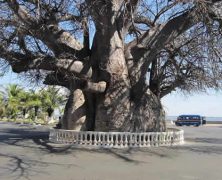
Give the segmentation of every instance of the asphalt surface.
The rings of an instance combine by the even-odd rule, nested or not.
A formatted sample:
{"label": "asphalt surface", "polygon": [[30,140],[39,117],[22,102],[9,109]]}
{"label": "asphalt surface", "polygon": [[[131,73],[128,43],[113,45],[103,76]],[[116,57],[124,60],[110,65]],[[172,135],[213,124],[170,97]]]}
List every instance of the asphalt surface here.
{"label": "asphalt surface", "polygon": [[77,149],[70,146],[62,146],[54,145],[48,142],[48,127],[42,126],[36,126],[12,124],[4,123],[0,122],[0,180],[20,179],[43,180],[126,180],[148,180],[146,179],[155,180],[222,180],[222,125],[207,126],[199,127],[182,127],[185,131],[185,144],[181,146],[167,147],[158,147],[139,149],[109,150],[100,149],[96,150]]}

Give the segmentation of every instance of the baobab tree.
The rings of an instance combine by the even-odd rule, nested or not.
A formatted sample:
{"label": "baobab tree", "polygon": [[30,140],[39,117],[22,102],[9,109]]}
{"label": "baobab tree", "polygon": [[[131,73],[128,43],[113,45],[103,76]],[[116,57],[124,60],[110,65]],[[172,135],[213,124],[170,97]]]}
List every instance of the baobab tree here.
{"label": "baobab tree", "polygon": [[160,99],[175,90],[179,89],[190,92],[194,90],[203,90],[209,88],[219,88],[221,84],[221,58],[219,49],[221,45],[222,1],[218,0],[198,0],[194,1],[188,0],[1,0],[0,7],[0,57],[2,62],[10,65],[14,72],[28,74],[42,80],[48,85],[59,85],[68,88],[70,93],[66,106],[62,124],[64,129],[112,131],[165,131],[164,112]]}

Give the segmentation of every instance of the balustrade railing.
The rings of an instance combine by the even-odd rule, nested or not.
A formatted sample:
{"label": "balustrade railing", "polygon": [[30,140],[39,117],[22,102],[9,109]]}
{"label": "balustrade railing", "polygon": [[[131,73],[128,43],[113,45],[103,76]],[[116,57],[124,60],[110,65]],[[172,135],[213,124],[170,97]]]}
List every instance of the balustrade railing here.
{"label": "balustrade railing", "polygon": [[85,131],[63,130],[61,129],[51,129],[49,139],[51,142],[65,144],[72,144],[78,146],[102,147],[108,148],[112,147],[116,148],[133,147],[142,147],[159,146],[163,146],[178,145],[184,143],[184,131],[176,129],[170,129],[165,132],[147,132],[141,133],[119,132],[107,132]]}

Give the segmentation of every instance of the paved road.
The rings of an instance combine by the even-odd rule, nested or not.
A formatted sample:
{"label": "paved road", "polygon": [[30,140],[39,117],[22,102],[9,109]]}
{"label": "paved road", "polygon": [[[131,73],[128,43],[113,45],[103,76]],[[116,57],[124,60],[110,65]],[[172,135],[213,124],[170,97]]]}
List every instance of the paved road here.
{"label": "paved road", "polygon": [[142,149],[112,150],[85,150],[77,149],[67,146],[56,146],[51,144],[47,141],[48,135],[48,127],[23,126],[4,123],[0,123],[0,179],[5,180],[17,179],[46,180],[126,180],[181,180],[222,180],[222,125],[215,126],[193,127],[184,127],[186,139],[186,144],[182,146],[172,147],[165,147]]}

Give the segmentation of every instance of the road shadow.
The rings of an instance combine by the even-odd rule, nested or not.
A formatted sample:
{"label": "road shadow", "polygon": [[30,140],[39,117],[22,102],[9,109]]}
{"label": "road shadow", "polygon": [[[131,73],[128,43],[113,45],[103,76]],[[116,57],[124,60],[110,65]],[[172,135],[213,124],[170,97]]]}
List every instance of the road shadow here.
{"label": "road shadow", "polygon": [[195,142],[200,143],[212,144],[221,145],[222,145],[222,138],[196,138],[192,140]]}
{"label": "road shadow", "polygon": [[173,150],[180,151],[188,151],[188,153],[206,154],[209,155],[222,155],[222,146],[210,145],[212,146],[206,145],[188,145],[184,146],[180,146],[172,147]]}
{"label": "road shadow", "polygon": [[[70,146],[62,146],[58,147],[50,145],[49,138],[49,131],[47,128],[43,129],[42,127],[20,126],[12,124],[10,128],[0,127],[0,162],[1,160],[0,167],[0,179],[33,179],[30,177],[40,174],[48,174],[48,172],[44,169],[52,165],[62,167],[79,167],[73,163],[69,164],[70,163],[56,163],[44,161],[44,159],[35,159],[37,158],[31,154],[39,153],[43,156],[52,153],[57,153],[64,154],[71,153],[70,148]],[[24,151],[24,154],[21,154],[21,151]],[[29,154],[25,152],[31,152]],[[19,150],[19,152],[16,151]]]}
{"label": "road shadow", "polygon": [[66,145],[62,146],[56,146],[50,145],[49,138],[49,129],[39,130],[35,127],[23,128],[21,128],[21,126],[16,127],[16,126],[12,128],[8,128],[0,129],[0,143],[1,143],[13,146],[19,146],[25,148],[32,148],[41,150],[43,154],[46,153],[65,153],[72,146]]}
{"label": "road shadow", "polygon": [[38,174],[44,175],[51,175],[44,169],[52,165],[60,167],[68,168],[77,167],[79,168],[79,166],[78,166],[73,163],[69,164],[69,163],[62,164],[64,163],[57,163],[49,162],[42,160],[37,160],[33,158],[28,157],[24,155],[20,156],[12,154],[4,153],[0,153],[0,158],[8,159],[7,160],[7,164],[3,165],[1,163],[0,168],[0,179],[17,179],[15,180],[22,179],[26,179],[31,180],[33,176],[38,176]]}
{"label": "road shadow", "polygon": [[185,140],[185,144],[180,146],[176,146],[172,147],[173,150],[180,151],[187,151],[190,153],[204,154],[213,155],[222,155],[222,138],[200,137],[196,137],[198,138],[186,138]]}

